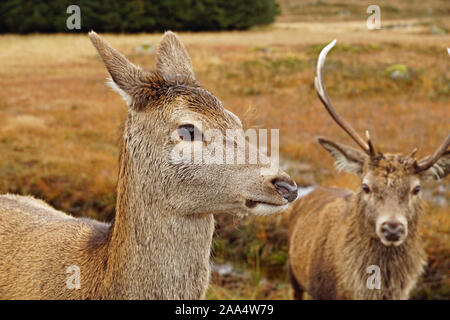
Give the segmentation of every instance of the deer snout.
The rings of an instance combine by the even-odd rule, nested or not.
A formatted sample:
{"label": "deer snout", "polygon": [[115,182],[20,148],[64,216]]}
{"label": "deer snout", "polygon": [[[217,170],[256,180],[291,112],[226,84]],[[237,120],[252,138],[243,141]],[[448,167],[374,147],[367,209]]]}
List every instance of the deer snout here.
{"label": "deer snout", "polygon": [[293,202],[297,197],[298,193],[298,189],[296,183],[292,179],[288,178],[283,179],[277,178],[272,181],[272,182],[277,192],[285,199],[289,202]]}
{"label": "deer snout", "polygon": [[381,230],[383,235],[388,241],[395,242],[400,240],[404,233],[404,227],[402,223],[394,221],[386,221],[388,222],[384,222],[381,226]]}
{"label": "deer snout", "polygon": [[280,170],[275,174],[268,175],[260,173],[257,180],[248,180],[248,184],[244,189],[241,195],[244,201],[243,204],[247,213],[254,215],[269,215],[281,212],[287,209],[290,203],[294,202],[298,197],[298,189],[296,183],[285,173]]}

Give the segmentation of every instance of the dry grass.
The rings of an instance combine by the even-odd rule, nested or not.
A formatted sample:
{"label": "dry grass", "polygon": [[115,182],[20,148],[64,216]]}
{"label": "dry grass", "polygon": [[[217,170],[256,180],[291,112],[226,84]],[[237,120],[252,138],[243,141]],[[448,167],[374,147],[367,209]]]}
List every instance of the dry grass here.
{"label": "dry grass", "polygon": [[338,21],[354,21],[356,20],[365,21],[369,14],[365,12],[369,5],[378,5],[381,10],[381,15],[383,19],[401,19],[422,18],[445,19],[450,13],[450,4],[445,0],[434,0],[430,1],[412,0],[398,0],[394,1],[386,0],[379,0],[373,2],[354,0],[278,0],[282,10],[283,15],[279,17],[279,21],[315,21],[323,19]]}
{"label": "dry grass", "polygon": [[[445,49],[450,42],[450,35],[430,35],[426,31],[433,17],[410,20],[414,27],[407,29],[388,29],[372,32],[365,30],[365,22],[335,22],[292,23],[285,19],[271,27],[244,32],[198,33],[180,33],[192,57],[197,76],[206,87],[223,101],[224,105],[244,119],[247,126],[280,128],[281,156],[291,162],[310,165],[315,169],[304,175],[295,174],[295,167],[290,169],[299,183],[315,183],[356,189],[358,180],[347,173],[339,175],[333,170],[331,158],[313,142],[316,135],[328,136],[350,144],[349,139],[332,122],[319,103],[312,86],[315,60],[321,47],[335,37],[340,44],[331,52],[327,61],[327,85],[329,93],[340,112],[349,119],[359,132],[369,129],[378,147],[385,151],[408,152],[417,145],[420,156],[430,153],[449,132],[450,61]],[[0,191],[35,195],[45,199],[58,208],[74,214],[110,220],[114,212],[114,195],[117,176],[117,148],[118,128],[126,113],[125,106],[121,99],[104,85],[106,73],[86,35],[61,34],[57,35],[0,36]],[[283,218],[251,219],[231,224],[220,216],[215,248],[216,261],[234,261],[251,275],[236,288],[212,284],[208,298],[290,298],[291,294],[284,268],[286,257],[286,225]],[[450,297],[448,279],[450,243],[450,226],[448,181],[444,181],[444,206],[428,205],[424,219],[424,233],[431,264],[415,296],[421,298]],[[136,54],[134,48],[145,42],[157,44],[160,34],[140,35],[106,35],[107,39],[134,62],[148,68],[154,65],[154,55]],[[400,62],[410,69],[410,78],[401,82],[382,74],[386,67]]]}

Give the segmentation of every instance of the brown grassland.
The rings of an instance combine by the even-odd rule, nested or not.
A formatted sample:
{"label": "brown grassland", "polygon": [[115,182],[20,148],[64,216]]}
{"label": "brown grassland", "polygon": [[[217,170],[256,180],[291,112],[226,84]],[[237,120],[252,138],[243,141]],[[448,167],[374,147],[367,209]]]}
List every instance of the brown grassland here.
{"label": "brown grassland", "polygon": [[[421,157],[432,152],[450,132],[450,58],[446,51],[450,44],[450,3],[443,1],[427,1],[432,13],[427,15],[419,4],[410,9],[403,0],[395,6],[379,0],[384,19],[383,4],[388,7],[382,30],[370,31],[366,30],[367,6],[351,1],[344,3],[330,0],[331,6],[322,5],[323,1],[282,1],[283,14],[273,26],[242,32],[196,33],[179,33],[192,57],[195,71],[201,83],[242,119],[246,127],[280,128],[280,151],[283,167],[295,178],[299,185],[320,185],[344,187],[355,190],[359,180],[352,175],[335,172],[331,157],[314,142],[314,137],[321,135],[351,144],[350,139],[333,123],[316,96],[313,86],[316,59],[321,48],[335,37],[339,42],[329,55],[326,66],[326,84],[330,96],[339,112],[361,133],[368,128],[377,147],[386,152],[409,152],[417,146]],[[54,35],[0,35],[0,193],[32,194],[47,201],[57,208],[77,216],[86,216],[106,221],[111,219],[114,213],[117,170],[119,127],[126,114],[125,102],[104,84],[107,74],[87,36],[67,33]],[[214,273],[207,299],[291,299],[292,295],[286,272],[287,250],[287,213],[276,217],[239,219],[230,217],[218,217],[213,256],[216,264],[232,263],[234,271],[225,275]],[[450,298],[450,218],[449,209],[450,191],[448,178],[438,183],[430,183],[424,197],[427,203],[422,226],[429,264],[412,297],[425,299]],[[153,68],[155,55],[139,53],[134,48],[144,43],[158,44],[161,34],[105,35],[105,39],[135,63],[147,68]],[[393,79],[384,70],[394,64],[404,64],[408,69],[408,75],[403,79]],[[429,34],[434,25],[444,34]]]}

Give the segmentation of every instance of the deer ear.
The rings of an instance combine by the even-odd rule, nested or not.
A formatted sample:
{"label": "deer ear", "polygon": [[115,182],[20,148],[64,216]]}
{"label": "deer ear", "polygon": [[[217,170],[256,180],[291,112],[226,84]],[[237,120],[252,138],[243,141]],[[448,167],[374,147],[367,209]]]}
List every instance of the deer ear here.
{"label": "deer ear", "polygon": [[[424,171],[420,172],[420,176],[427,179],[428,178],[433,178],[437,180],[441,179],[447,176],[450,172],[450,150],[445,152],[433,166],[428,169]],[[419,162],[424,161],[427,158],[425,158],[421,160]]]}
{"label": "deer ear", "polygon": [[157,72],[167,81],[176,81],[180,83],[193,84],[197,84],[190,57],[180,39],[175,33],[168,31],[164,35],[157,52],[157,65],[156,63]]}
{"label": "deer ear", "polygon": [[132,63],[120,53],[109,45],[110,44],[93,31],[92,30],[89,34],[90,39],[101,57],[107,70],[110,75],[110,80],[108,84],[113,90],[119,93],[129,106],[135,109],[143,108],[149,102],[143,91],[146,76],[143,70]]}
{"label": "deer ear", "polygon": [[321,138],[317,138],[317,142],[321,145],[332,155],[335,160],[335,165],[338,170],[340,170],[359,175],[361,175],[363,170],[363,166],[367,155],[360,151],[350,147],[336,143],[324,138],[319,137]]}

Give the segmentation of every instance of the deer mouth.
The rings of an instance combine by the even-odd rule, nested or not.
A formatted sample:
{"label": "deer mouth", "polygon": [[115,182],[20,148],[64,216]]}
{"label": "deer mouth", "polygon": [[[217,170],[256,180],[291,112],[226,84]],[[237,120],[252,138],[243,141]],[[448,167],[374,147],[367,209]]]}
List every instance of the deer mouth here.
{"label": "deer mouth", "polygon": [[288,206],[288,202],[284,203],[278,203],[263,201],[247,199],[245,201],[245,206],[249,214],[263,216],[275,214],[285,210]]}
{"label": "deer mouth", "polygon": [[401,239],[397,241],[392,241],[386,240],[383,238],[380,239],[380,240],[382,244],[386,247],[397,247],[404,243],[404,239]]}
{"label": "deer mouth", "polygon": [[259,204],[267,205],[272,206],[283,206],[286,204],[277,204],[264,201],[257,201],[248,199],[246,200],[245,201],[245,205],[246,207],[251,209],[256,207]]}
{"label": "deer mouth", "polygon": [[289,201],[281,200],[284,202],[280,203],[271,202],[263,200],[258,200],[246,199],[245,202],[245,206],[250,209],[254,208],[259,205],[264,205],[276,207],[279,207],[288,205],[289,203],[293,203],[297,201],[301,196],[300,192],[298,192],[294,200]]}

